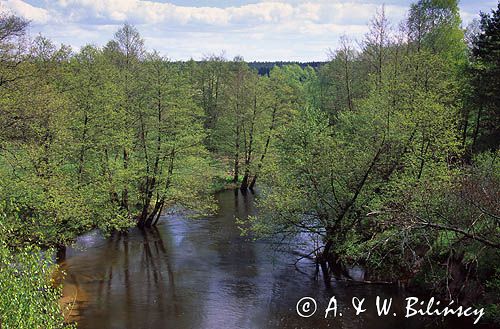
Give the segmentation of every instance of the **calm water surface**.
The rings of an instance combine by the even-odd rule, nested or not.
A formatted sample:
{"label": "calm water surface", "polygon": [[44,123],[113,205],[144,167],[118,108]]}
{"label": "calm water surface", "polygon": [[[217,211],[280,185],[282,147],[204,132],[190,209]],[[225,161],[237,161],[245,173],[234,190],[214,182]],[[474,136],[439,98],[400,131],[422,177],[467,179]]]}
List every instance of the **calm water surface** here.
{"label": "calm water surface", "polygon": [[[401,290],[387,285],[370,285],[334,281],[329,289],[315,273],[315,266],[308,260],[301,261],[297,270],[293,264],[297,258],[295,253],[300,247],[285,252],[276,250],[279,243],[271,241],[255,241],[242,237],[235,223],[235,217],[243,218],[254,212],[252,194],[243,195],[239,192],[226,191],[216,195],[219,205],[219,213],[213,217],[195,220],[173,215],[164,216],[156,228],[144,231],[133,229],[126,235],[116,235],[105,239],[97,232],[82,236],[72,248],[68,248],[65,261],[60,264],[67,274],[64,285],[64,300],[76,302],[69,318],[77,322],[79,328],[155,329],[160,328],[184,329],[283,328],[368,328],[372,329],[397,328],[438,328],[437,323],[425,325],[421,318],[404,319],[403,303],[405,296]],[[301,318],[295,313],[296,302],[304,296],[314,297],[318,303],[318,312],[310,318]],[[394,298],[393,310],[400,316],[377,317],[375,311],[374,302],[377,295]],[[342,317],[324,319],[324,311],[331,296],[337,296]],[[367,312],[357,318],[350,306],[352,296],[366,298]],[[458,328],[455,323],[447,328]]]}

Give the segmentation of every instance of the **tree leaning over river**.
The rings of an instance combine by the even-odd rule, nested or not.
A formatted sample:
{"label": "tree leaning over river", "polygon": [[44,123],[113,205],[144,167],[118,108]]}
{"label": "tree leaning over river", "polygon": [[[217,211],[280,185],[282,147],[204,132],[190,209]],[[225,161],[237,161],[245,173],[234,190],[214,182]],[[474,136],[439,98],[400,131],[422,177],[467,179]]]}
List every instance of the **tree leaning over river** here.
{"label": "tree leaning over river", "polygon": [[[456,1],[418,1],[411,7],[407,21],[398,30],[390,29],[383,12],[379,12],[374,20],[361,51],[354,51],[344,37],[340,49],[333,53],[332,61],[319,70],[315,98],[320,106],[304,107],[289,125],[280,127],[272,158],[264,171],[259,214],[252,222],[253,230],[263,235],[274,234],[293,236],[298,233],[310,235],[312,240],[321,242],[307,257],[314,257],[322,269],[327,285],[332,274],[339,278],[350,278],[345,268],[358,263],[367,269],[367,280],[400,282],[430,288],[442,297],[468,303],[484,298],[494,300],[498,294],[498,268],[491,266],[491,259],[498,260],[500,247],[498,222],[500,177],[498,141],[491,145],[495,117],[491,112],[483,118],[467,98],[471,84],[497,90],[494,76],[484,75],[484,80],[466,80],[467,72],[478,69],[479,61],[487,61],[488,72],[496,72],[498,44],[495,40],[500,9],[489,15],[483,14],[482,29],[471,53],[485,55],[468,57],[472,49],[466,49]],[[493,97],[479,97],[488,104],[489,111],[495,109]],[[477,127],[481,127],[485,140],[478,145]],[[478,100],[478,94],[472,92],[470,98]],[[368,77],[368,81],[357,81],[360,76]]]}

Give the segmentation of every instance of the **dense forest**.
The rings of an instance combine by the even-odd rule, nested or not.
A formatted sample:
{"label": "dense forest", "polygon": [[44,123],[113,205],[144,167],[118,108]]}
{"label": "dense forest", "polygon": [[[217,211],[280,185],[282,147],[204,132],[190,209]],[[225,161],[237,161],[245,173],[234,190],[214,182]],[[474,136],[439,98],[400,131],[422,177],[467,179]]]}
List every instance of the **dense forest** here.
{"label": "dense forest", "polygon": [[58,300],[59,290],[50,280],[52,254],[72,243],[77,236],[97,227],[104,233],[119,232],[135,225],[145,229],[158,223],[161,214],[175,206],[194,217],[209,214],[216,209],[213,192],[229,187],[258,194],[259,215],[240,225],[243,232],[257,237],[280,236],[291,239],[298,234],[307,234],[316,246],[304,254],[316,261],[327,285],[334,276],[348,276],[345,269],[355,263],[367,269],[367,281],[388,281],[424,289],[444,299],[485,306],[491,321],[500,321],[500,148],[500,6],[490,13],[483,13],[464,30],[456,0],[419,0],[410,7],[404,23],[389,22],[382,7],[374,16],[363,41],[356,43],[345,35],[326,63],[302,66],[296,64],[263,66],[261,72],[238,56],[231,60],[215,54],[200,61],[172,62],[155,51],[147,51],[137,28],[125,23],[104,47],[89,45],[76,51],[65,45],[57,46],[42,35],[31,39],[27,34],[28,20],[6,13],[0,15],[0,311],[3,328],[56,328],[64,326]]}
{"label": "dense forest", "polygon": [[308,67],[313,68],[317,70],[323,65],[327,62],[289,62],[277,61],[275,62],[249,62],[248,64],[250,68],[257,70],[259,75],[265,75],[269,76],[273,68],[277,66],[280,67],[293,65],[297,65],[304,69]]}

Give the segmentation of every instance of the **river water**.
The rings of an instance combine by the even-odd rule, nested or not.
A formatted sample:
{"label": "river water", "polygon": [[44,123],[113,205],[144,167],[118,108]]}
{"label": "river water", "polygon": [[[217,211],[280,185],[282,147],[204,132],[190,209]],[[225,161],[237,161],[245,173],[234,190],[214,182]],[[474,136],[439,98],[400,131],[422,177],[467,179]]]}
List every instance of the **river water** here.
{"label": "river water", "polygon": [[[404,292],[391,285],[362,284],[351,282],[334,282],[327,288],[310,260],[301,260],[296,268],[293,264],[298,257],[292,248],[288,251],[278,251],[279,241],[256,241],[242,236],[234,220],[255,213],[253,195],[234,191],[224,191],[216,195],[220,210],[215,216],[203,219],[188,219],[180,215],[165,215],[155,229],[146,230],[132,229],[125,235],[120,233],[105,239],[96,230],[79,238],[75,245],[67,250],[66,259],[60,264],[65,273],[63,302],[74,302],[67,319],[78,322],[78,328],[107,329],[151,329],[170,328],[174,329],[301,328],[368,328],[372,329],[397,328],[439,328],[441,324],[424,322],[418,317],[404,319]],[[297,315],[296,302],[307,295],[317,301],[317,311],[312,317],[304,318]],[[394,298],[390,316],[376,316],[375,297]],[[339,309],[336,317],[324,318],[326,308],[332,295],[336,297]],[[356,317],[351,302],[354,296],[365,299],[366,312]],[[449,328],[469,327],[454,323],[442,327]]]}

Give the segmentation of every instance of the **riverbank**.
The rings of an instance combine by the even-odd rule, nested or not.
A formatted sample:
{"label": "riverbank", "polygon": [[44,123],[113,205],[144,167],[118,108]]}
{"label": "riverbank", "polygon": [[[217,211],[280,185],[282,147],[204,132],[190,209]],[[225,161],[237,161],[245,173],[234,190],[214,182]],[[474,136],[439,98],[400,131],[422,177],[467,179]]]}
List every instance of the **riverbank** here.
{"label": "riverbank", "polygon": [[[327,287],[318,275],[314,261],[304,260],[295,267],[296,255],[304,248],[299,239],[292,244],[270,239],[256,240],[242,236],[235,219],[243,220],[256,212],[252,193],[242,193],[237,189],[215,194],[220,209],[213,216],[197,219],[189,219],[180,214],[171,214],[163,216],[156,227],[142,230],[134,227],[124,234],[116,234],[106,237],[95,231],[79,237],[74,246],[68,248],[65,261],[61,263],[61,269],[67,273],[63,283],[69,287],[65,290],[64,301],[76,299],[74,313],[80,328],[139,328],[145,326],[150,329],[163,328],[170,326],[180,329],[209,328],[320,328],[330,326],[347,329],[346,323],[362,323],[362,328],[375,329],[410,327],[420,329],[429,323],[417,316],[405,320],[403,311],[406,292],[394,285],[361,284],[353,282],[332,281],[331,287]],[[295,311],[295,303],[306,295],[316,299],[319,307],[326,307],[332,295],[345,302],[340,305],[344,310],[354,295],[365,298],[371,303],[378,296],[393,298],[395,311],[403,316],[387,318],[377,316],[373,308],[360,317],[345,311],[345,317],[324,319],[321,315],[310,318],[300,318]],[[441,328],[469,328],[464,324],[455,324]]]}

